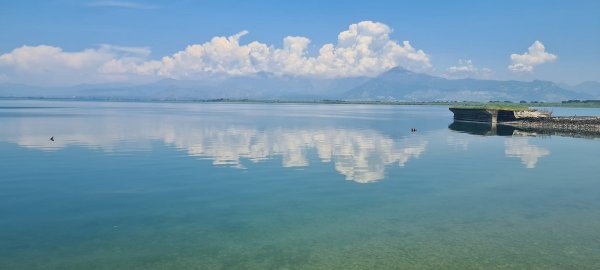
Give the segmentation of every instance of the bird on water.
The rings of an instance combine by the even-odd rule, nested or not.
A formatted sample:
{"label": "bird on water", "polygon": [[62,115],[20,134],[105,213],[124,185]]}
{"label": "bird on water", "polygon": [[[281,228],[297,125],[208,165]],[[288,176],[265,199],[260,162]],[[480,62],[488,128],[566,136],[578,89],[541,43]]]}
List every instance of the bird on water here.
{"label": "bird on water", "polygon": [[50,141],[54,141],[54,137],[52,136],[50,139]]}

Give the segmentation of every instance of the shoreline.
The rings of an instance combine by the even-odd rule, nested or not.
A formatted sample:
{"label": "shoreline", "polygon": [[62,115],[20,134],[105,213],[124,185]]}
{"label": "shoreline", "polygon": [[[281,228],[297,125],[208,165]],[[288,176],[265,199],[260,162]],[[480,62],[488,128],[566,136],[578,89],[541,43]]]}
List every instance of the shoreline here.
{"label": "shoreline", "polygon": [[464,106],[468,107],[477,106],[490,106],[533,107],[548,107],[571,108],[600,108],[600,101],[596,102],[533,102],[527,103],[505,102],[482,102],[460,101],[384,101],[352,100],[331,100],[327,99],[313,100],[289,100],[267,99],[230,99],[226,98],[212,99],[146,99],[124,98],[91,98],[76,97],[72,98],[60,97],[0,97],[0,100],[29,100],[52,101],[69,101],[92,102],[129,102],[152,103],[237,103],[260,104],[317,104],[340,105],[386,105],[409,106],[413,105],[418,106]]}

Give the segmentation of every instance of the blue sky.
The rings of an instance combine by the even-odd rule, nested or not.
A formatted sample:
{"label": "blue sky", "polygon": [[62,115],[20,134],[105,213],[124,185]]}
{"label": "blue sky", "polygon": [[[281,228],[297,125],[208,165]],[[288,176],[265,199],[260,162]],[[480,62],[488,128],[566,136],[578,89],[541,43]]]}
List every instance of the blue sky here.
{"label": "blue sky", "polygon": [[[0,8],[0,80],[11,82],[41,82],[53,78],[56,84],[96,83],[110,81],[144,81],[168,77],[192,79],[220,75],[242,75],[265,71],[284,74],[339,77],[364,75],[371,76],[395,64],[414,70],[442,76],[529,80],[540,79],[571,83],[600,79],[600,1],[311,1],[67,1],[44,1],[2,1]],[[240,54],[239,50],[216,51],[221,43],[205,44],[215,37],[229,37],[244,30],[249,32],[236,40],[244,51],[246,45],[255,41],[270,48],[259,56],[240,56],[234,60],[223,54]],[[358,56],[349,60],[342,54],[355,53],[346,47],[360,48],[363,36],[381,41],[364,55],[371,57],[354,67],[338,66],[365,59]],[[347,30],[358,23],[357,34],[352,36],[354,43],[341,46],[337,35]],[[333,53],[337,64],[318,59],[322,46],[333,43]],[[222,54],[198,56],[192,51],[186,51],[186,46],[197,44],[204,54],[208,49]],[[285,52],[285,37],[302,37],[306,39],[288,39],[288,48],[298,48],[302,51]],[[523,55],[530,47],[535,48],[528,55],[511,58],[511,54]],[[82,80],[71,80],[69,74],[77,74]],[[250,51],[263,50],[263,47],[252,47]],[[375,24],[358,24],[369,21]],[[409,41],[409,48],[402,41]],[[179,51],[181,58],[174,57]]]}

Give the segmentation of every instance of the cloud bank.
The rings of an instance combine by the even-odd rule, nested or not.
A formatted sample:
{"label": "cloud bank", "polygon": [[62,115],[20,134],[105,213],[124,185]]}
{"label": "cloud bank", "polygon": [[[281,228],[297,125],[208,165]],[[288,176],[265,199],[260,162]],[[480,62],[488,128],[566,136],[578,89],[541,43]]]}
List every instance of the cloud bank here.
{"label": "cloud bank", "polygon": [[532,72],[535,66],[543,64],[549,62],[553,62],[557,59],[556,55],[546,52],[543,43],[539,41],[535,41],[528,49],[528,52],[521,54],[511,54],[511,65],[507,66],[510,71],[519,73],[522,72]]}
{"label": "cloud bank", "polygon": [[285,36],[281,49],[256,41],[240,44],[240,39],[249,33],[244,31],[228,37],[221,36],[213,38],[206,43],[189,45],[185,49],[159,59],[149,59],[150,52],[148,48],[121,47],[106,45],[77,52],[65,52],[61,48],[46,45],[21,47],[0,56],[0,74],[5,74],[18,81],[26,78],[42,81],[55,80],[70,83],[91,83],[111,81],[125,81],[139,79],[173,78],[178,79],[198,79],[216,76],[242,76],[266,72],[278,75],[307,76],[315,76],[331,78],[365,76],[374,76],[396,66],[401,66],[412,70],[421,71],[431,68],[429,55],[422,50],[414,48],[408,40],[400,43],[389,38],[393,30],[382,22],[363,21],[349,26],[347,30],[340,32],[335,43],[329,43],[322,46],[315,55],[311,55],[308,50],[310,38],[298,36]]}

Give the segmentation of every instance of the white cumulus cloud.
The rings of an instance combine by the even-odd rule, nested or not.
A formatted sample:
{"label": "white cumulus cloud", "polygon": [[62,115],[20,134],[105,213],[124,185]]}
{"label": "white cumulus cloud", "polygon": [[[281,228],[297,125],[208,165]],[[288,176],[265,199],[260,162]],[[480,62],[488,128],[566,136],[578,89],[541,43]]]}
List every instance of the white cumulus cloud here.
{"label": "white cumulus cloud", "polygon": [[0,64],[12,66],[18,71],[24,71],[33,73],[49,71],[48,69],[78,69],[82,70],[87,68],[96,66],[110,59],[111,55],[105,51],[93,49],[88,49],[78,52],[64,52],[61,48],[51,46],[41,45],[39,46],[25,46],[15,49],[11,52],[0,56]]}
{"label": "white cumulus cloud", "polygon": [[400,44],[390,39],[389,35],[392,31],[386,24],[369,21],[364,21],[349,26],[348,30],[342,32],[338,35],[337,44],[328,43],[322,46],[316,56],[309,56],[307,49],[311,41],[307,37],[289,36],[284,38],[282,48],[275,48],[266,44],[255,41],[244,45],[240,44],[240,38],[249,32],[244,31],[229,37],[216,37],[207,43],[190,45],[184,50],[163,58],[158,73],[163,76],[178,78],[202,76],[216,74],[239,75],[246,75],[261,72],[268,72],[281,75],[318,76],[331,77],[374,76],[386,70],[399,65],[415,70],[426,69],[430,67],[429,56],[421,50],[415,49],[407,40]]}
{"label": "white cumulus cloud", "polygon": [[464,59],[459,59],[458,64],[454,66],[450,66],[446,71],[446,77],[454,78],[477,77],[487,78],[492,74],[492,70],[488,68],[480,68],[476,67],[470,59],[462,60]]}
{"label": "white cumulus cloud", "polygon": [[61,84],[86,83],[96,83],[127,79],[130,77],[124,77],[117,71],[129,71],[125,67],[138,71],[139,74],[143,74],[144,68],[152,63],[146,61],[151,49],[143,47],[126,47],[103,44],[97,48],[74,52],[68,52],[58,47],[45,45],[33,46],[23,46],[15,49],[8,53],[0,55],[0,71],[4,71],[11,80],[22,83],[38,83]]}
{"label": "white cumulus cloud", "polygon": [[36,46],[23,46],[0,56],[0,71],[10,75],[13,80],[22,80],[29,78],[26,82],[31,82],[31,75],[37,76],[37,80],[42,81],[50,77],[54,80],[64,80],[65,84],[122,80],[132,80],[132,78],[155,78],[197,79],[215,76],[231,76],[250,75],[265,72],[281,75],[331,77],[374,76],[396,66],[402,66],[412,70],[421,71],[431,69],[430,58],[423,50],[414,48],[409,41],[398,42],[391,39],[392,28],[382,23],[369,21],[363,21],[349,26],[347,30],[340,32],[336,42],[322,45],[318,51],[312,54],[307,50],[311,41],[308,37],[294,36],[285,37],[281,48],[256,41],[243,44],[239,40],[249,33],[244,31],[228,37],[221,36],[215,37],[205,43],[188,45],[185,49],[159,59],[150,59],[150,50],[144,47],[138,48],[103,45],[97,48],[74,52],[67,52],[58,47],[44,45]]}
{"label": "white cumulus cloud", "polygon": [[549,53],[545,51],[545,47],[543,43],[539,41],[535,41],[528,49],[528,52],[521,54],[511,54],[511,64],[507,67],[513,72],[532,72],[535,66],[554,61],[558,58],[556,55]]}

